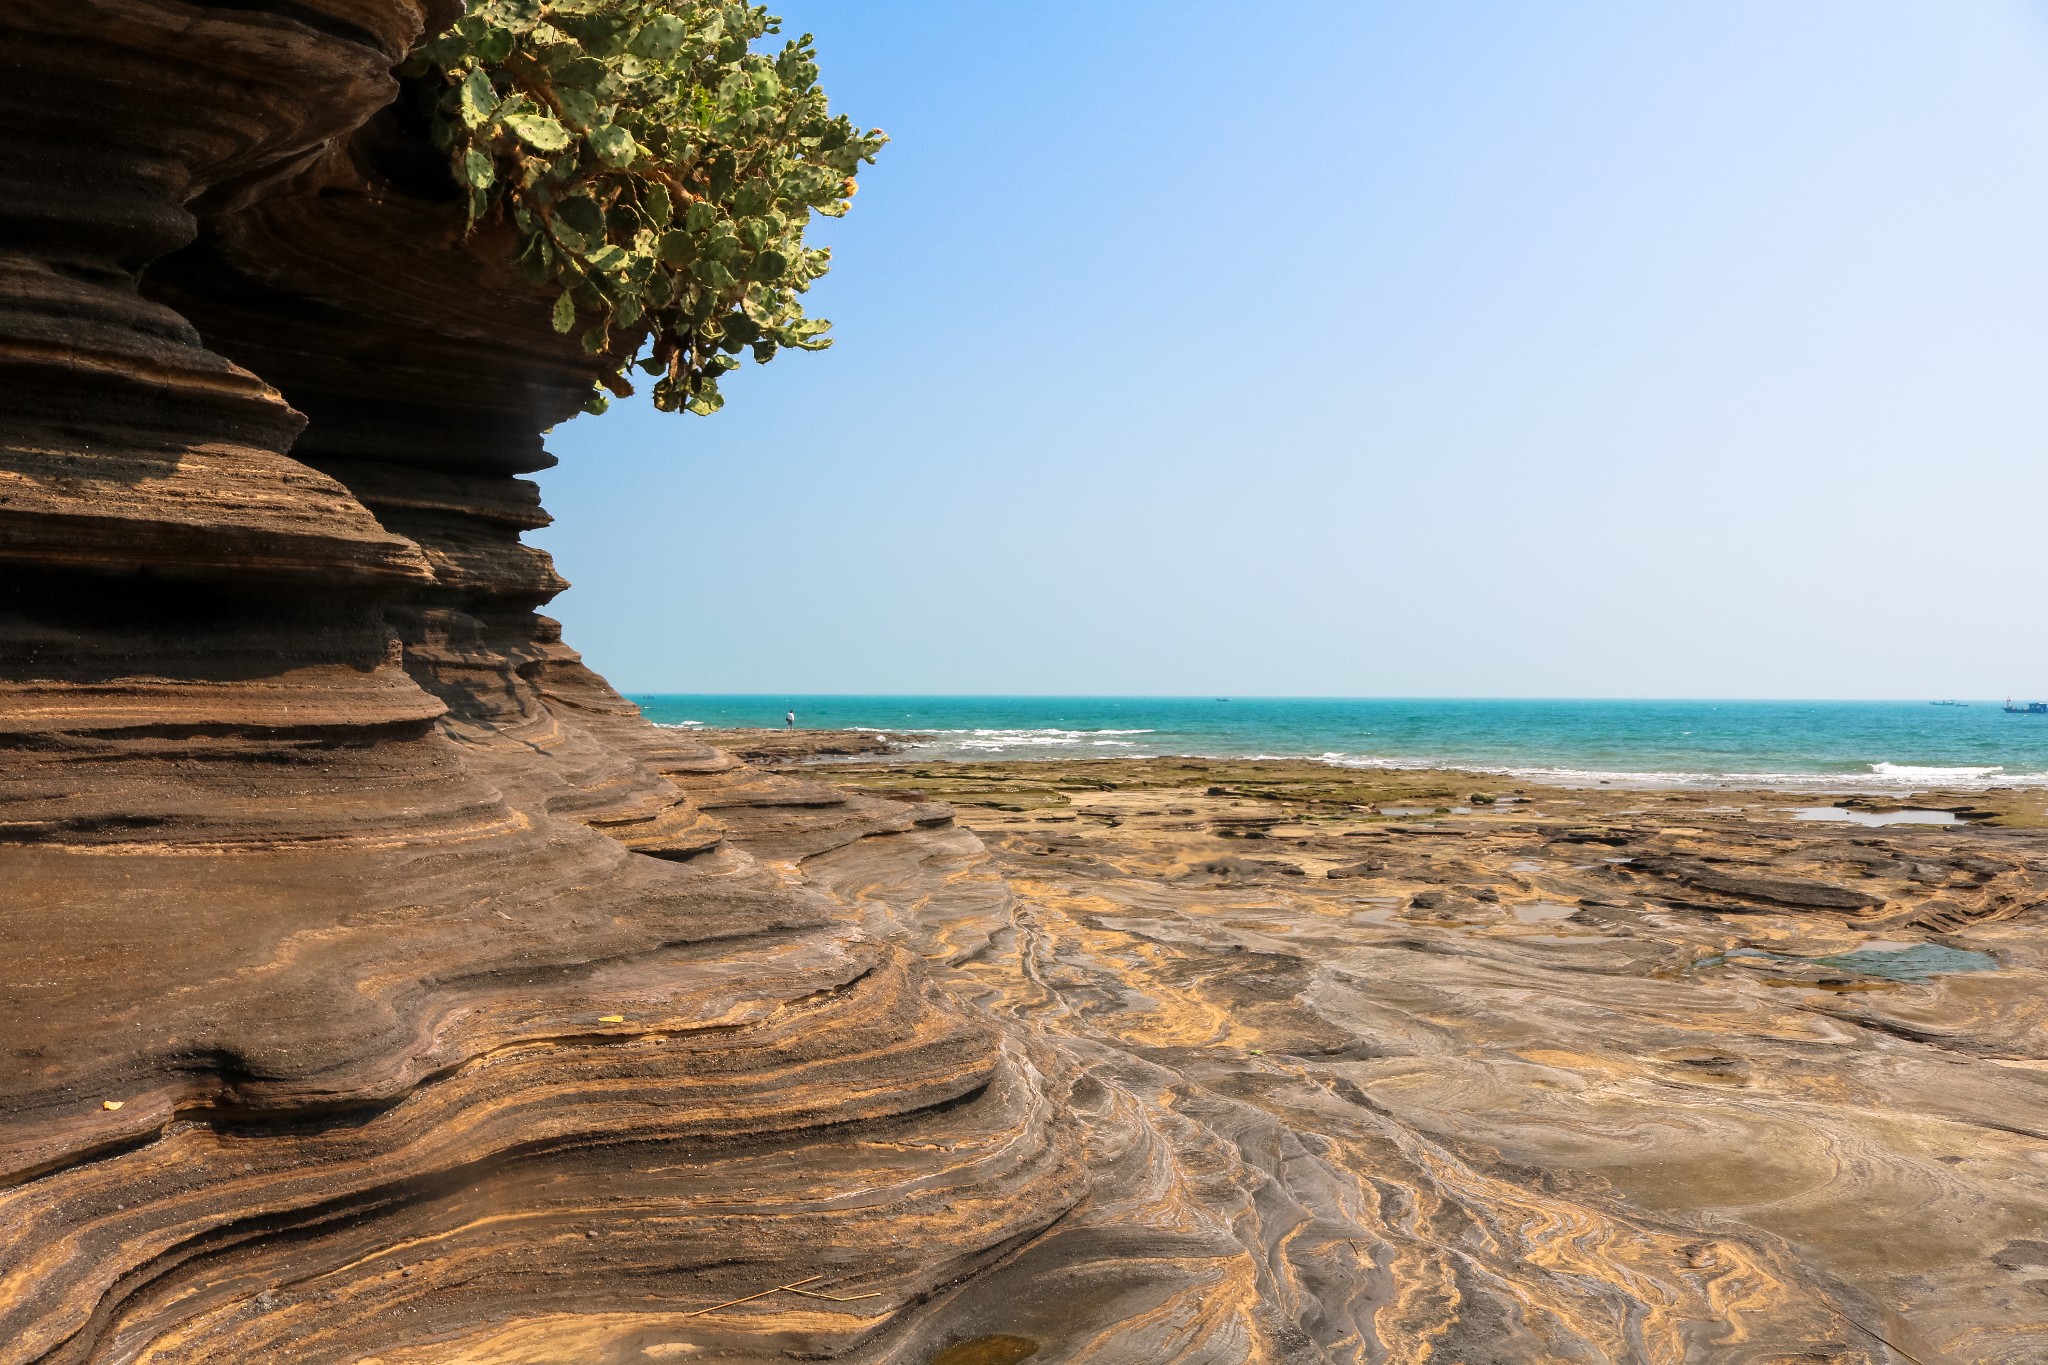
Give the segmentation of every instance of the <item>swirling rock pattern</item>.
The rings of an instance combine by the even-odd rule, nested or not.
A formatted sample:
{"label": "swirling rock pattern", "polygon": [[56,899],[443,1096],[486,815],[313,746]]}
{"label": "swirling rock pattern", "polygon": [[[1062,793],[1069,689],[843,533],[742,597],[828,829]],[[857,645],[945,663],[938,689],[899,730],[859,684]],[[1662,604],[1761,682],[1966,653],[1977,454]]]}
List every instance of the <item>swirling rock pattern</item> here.
{"label": "swirling rock pattern", "polygon": [[[829,770],[861,785],[949,797],[969,827],[920,832],[921,862],[853,846],[805,860],[802,874],[919,941],[943,980],[1084,1068],[1092,1191],[1017,1271],[1055,1284],[1114,1242],[1123,1285],[1078,1299],[1016,1297],[979,1306],[979,1329],[1063,1344],[1057,1359],[2028,1362],[2048,1357],[2048,1055],[2041,1044],[2048,831],[2012,828],[1832,825],[1791,819],[1797,796],[1533,791],[1526,802],[1465,807],[1456,795],[1499,779],[1451,774],[1357,778],[1306,765],[1174,762],[890,765]],[[1944,971],[1945,957],[1843,957],[1932,950],[1995,959],[1995,970]],[[1373,795],[1421,818],[1370,814]]]}
{"label": "swirling rock pattern", "polygon": [[[2042,1211],[2036,836],[1965,830],[1827,839],[1756,810],[1474,814],[1427,825],[1298,823],[1302,803],[1161,778],[1072,800],[990,769],[958,782],[987,845],[893,767],[846,786],[759,768],[639,717],[537,612],[564,584],[520,534],[546,522],[528,474],[595,373],[478,238],[465,239],[388,73],[409,44],[454,14],[449,0],[13,0],[0,27],[0,835],[0,1365],[275,1361],[405,1365],[827,1358],[908,1365],[1041,1361],[2023,1361],[2041,1356]],[[1820,960],[1878,935],[1996,953],[1999,972],[1890,984]]]}
{"label": "swirling rock pattern", "polygon": [[[1078,1196],[1077,1140],[1032,1052],[937,992],[912,954],[862,934],[845,908],[730,840],[709,805],[809,853],[948,817],[810,784],[750,775],[718,751],[645,725],[533,612],[563,583],[517,535],[545,520],[522,473],[545,465],[538,431],[573,407],[592,372],[404,180],[405,132],[375,118],[395,94],[391,64],[451,7],[400,0],[23,1],[0,14],[9,136],[0,155],[0,513],[0,886],[0,1362],[639,1361],[684,1353],[736,1359],[887,1354],[918,1306],[1056,1221]],[[695,804],[667,773],[717,788]],[[447,389],[452,356],[476,386]]]}

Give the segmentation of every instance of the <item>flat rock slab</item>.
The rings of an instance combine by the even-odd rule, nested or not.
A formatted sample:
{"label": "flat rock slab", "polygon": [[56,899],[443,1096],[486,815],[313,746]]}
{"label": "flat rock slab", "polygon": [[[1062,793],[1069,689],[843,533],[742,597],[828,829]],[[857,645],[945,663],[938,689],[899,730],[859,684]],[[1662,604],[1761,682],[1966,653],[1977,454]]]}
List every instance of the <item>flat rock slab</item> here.
{"label": "flat rock slab", "polygon": [[[834,771],[856,784],[909,784],[951,802],[987,848],[924,857],[916,890],[847,850],[805,864],[814,882],[916,908],[901,919],[957,992],[1040,1029],[1116,1098],[1097,1111],[1143,1116],[1161,1152],[1203,1179],[1168,1199],[1187,1245],[1208,1235],[1224,1281],[1279,1287],[1204,1304],[1217,1333],[1342,1359],[1363,1340],[1378,1359],[1542,1360],[2015,1362],[2048,1359],[2048,1089],[2047,833],[2028,827],[1897,825],[1878,830],[1792,819],[1793,794],[1523,790],[1524,800],[1433,814],[1428,832],[1372,813],[1499,784],[1477,773],[1350,775],[1307,764],[1169,761],[931,764],[912,756]],[[1073,1256],[1116,1222],[1097,1208],[1062,1225]],[[988,1327],[1057,1342],[1072,1327],[1011,1314]],[[1107,1166],[1092,1198],[1138,1217],[1136,1197]],[[1222,832],[1252,816],[1271,820],[1255,859]],[[2028,825],[2029,807],[2007,802],[2000,816]]]}

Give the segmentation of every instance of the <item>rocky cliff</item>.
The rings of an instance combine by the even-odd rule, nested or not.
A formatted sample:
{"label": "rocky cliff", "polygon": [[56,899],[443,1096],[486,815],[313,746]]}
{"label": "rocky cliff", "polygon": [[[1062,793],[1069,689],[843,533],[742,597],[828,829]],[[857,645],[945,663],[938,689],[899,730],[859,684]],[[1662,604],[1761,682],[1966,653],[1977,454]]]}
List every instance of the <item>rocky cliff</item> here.
{"label": "rocky cliff", "polygon": [[[1914,1347],[1861,1282],[1710,1187],[1721,1146],[1766,1129],[1699,1119],[1701,1087],[1744,1074],[1713,1045],[1680,1048],[1622,928],[1581,963],[1539,934],[1371,919],[1306,884],[1275,860],[1220,856],[1281,816],[1225,810],[1191,843],[1194,807],[1107,802],[1098,818],[1121,836],[1077,838],[1071,812],[989,825],[992,853],[912,791],[860,794],[743,762],[656,728],[581,663],[540,609],[564,586],[546,557],[519,538],[543,523],[543,431],[577,407],[594,362],[558,337],[488,237],[465,239],[438,165],[394,103],[393,66],[454,0],[13,0],[0,10],[0,1364],[624,1365],[662,1359],[1035,1362],[2020,1360],[2042,1337],[2016,1327],[1988,1344],[1969,1335],[2032,1262],[2004,1277],[1920,1276],[1966,1309]],[[1406,893],[1454,877],[1499,918],[1522,899],[1587,891],[1595,861],[1541,829],[1482,831],[1492,862],[1428,851],[1371,864]],[[1633,850],[1717,905],[1763,894],[1694,846]],[[1808,1064],[1780,1015],[1738,1000],[1787,1069]],[[1835,1092],[1780,1085],[1767,1105],[1781,1124],[1804,1122]],[[1956,1107],[2025,1113],[2018,1069]],[[1628,1192],[1629,1162],[1687,1161],[1649,1197]],[[1809,1167],[1871,1163],[1876,1139],[1821,1151]],[[2011,908],[2032,903],[2026,869],[1993,872]],[[1676,1144],[1657,1135],[1667,1108],[1712,1136]],[[1986,1187],[1946,1176],[1944,1218]],[[1368,859],[1336,866],[1323,890],[1361,886]]]}
{"label": "rocky cliff", "polygon": [[[0,272],[0,633],[0,920],[6,979],[0,998],[0,1361],[643,1360],[664,1350],[886,1355],[921,1349],[915,1305],[1062,1215],[1079,1175],[1045,1083],[1024,1050],[935,992],[912,961],[768,860],[944,821],[947,814],[761,775],[647,725],[580,662],[536,609],[565,585],[518,534],[545,521],[527,473],[548,463],[538,433],[573,410],[594,371],[456,227],[394,115],[391,66],[449,7],[424,0],[32,0],[0,13]],[[807,1294],[715,1308],[791,1281]]]}

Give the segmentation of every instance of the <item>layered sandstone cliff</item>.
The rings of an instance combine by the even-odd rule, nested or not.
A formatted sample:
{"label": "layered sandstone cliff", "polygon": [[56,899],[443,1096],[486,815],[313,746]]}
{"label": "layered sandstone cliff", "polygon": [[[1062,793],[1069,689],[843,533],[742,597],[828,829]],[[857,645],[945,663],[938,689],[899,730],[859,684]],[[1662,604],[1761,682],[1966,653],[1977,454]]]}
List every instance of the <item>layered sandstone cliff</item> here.
{"label": "layered sandstone cliff", "polygon": [[[990,853],[943,808],[761,771],[640,718],[538,614],[563,581],[520,534],[546,523],[530,474],[549,464],[540,433],[575,410],[595,371],[503,268],[491,238],[464,238],[437,164],[393,105],[392,63],[455,10],[451,0],[13,0],[0,21],[0,633],[0,1362],[283,1362],[401,1365],[811,1359],[990,1365],[1019,1361],[1904,1360],[1861,1326],[1869,1307],[1770,1238],[1645,1207],[1422,1123],[1371,1067],[1424,1029],[1396,997],[1410,968],[1326,1003],[1327,971],[1261,942],[1295,925],[1185,924],[1149,909],[1156,849],[1104,847],[1092,881],[1037,876],[1018,850]],[[1263,891],[1230,914],[1317,915]],[[1448,973],[1443,999],[1486,984]]]}
{"label": "layered sandstone cliff", "polygon": [[[36,0],[1,13],[0,306],[0,870],[6,985],[0,996],[0,1361],[645,1360],[650,1349],[892,1354],[917,1335],[911,1306],[1061,1216],[1078,1175],[1045,1083],[1023,1050],[934,992],[906,953],[864,935],[828,897],[793,886],[727,830],[752,829],[769,852],[903,832],[946,815],[742,773],[720,754],[658,733],[579,663],[536,609],[564,585],[518,534],[544,520],[526,473],[547,463],[538,432],[571,411],[593,374],[409,180],[405,134],[375,121],[396,92],[389,68],[448,7],[403,0],[290,0],[204,7],[164,0]],[[794,1280],[810,1295],[714,1308]]]}

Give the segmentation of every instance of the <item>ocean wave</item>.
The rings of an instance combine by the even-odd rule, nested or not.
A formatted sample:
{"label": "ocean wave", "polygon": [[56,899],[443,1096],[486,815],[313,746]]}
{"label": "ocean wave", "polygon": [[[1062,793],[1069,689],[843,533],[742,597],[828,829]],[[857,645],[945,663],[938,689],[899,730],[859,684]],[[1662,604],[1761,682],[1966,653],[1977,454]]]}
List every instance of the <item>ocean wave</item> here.
{"label": "ocean wave", "polygon": [[1603,770],[1551,765],[1523,766],[1492,765],[1446,758],[1397,759],[1378,756],[1325,753],[1316,760],[1340,767],[1394,771],[1457,770],[1561,786],[1605,785],[1650,788],[1762,789],[1830,792],[1942,788],[1974,791],[1997,787],[2048,788],[2048,773],[2010,774],[2001,767],[1933,767],[1871,763],[1867,773],[1716,772],[1685,770]]}
{"label": "ocean wave", "polygon": [[1009,729],[1001,728],[986,728],[924,731],[933,734],[970,734],[979,738],[1079,738],[1091,736],[1116,736],[1155,733],[1151,730],[1127,729],[1102,729],[1086,730],[1051,727]]}
{"label": "ocean wave", "polygon": [[1880,762],[1869,765],[1872,774],[1887,779],[1921,782],[1944,782],[1956,780],[1976,780],[2004,773],[2003,766],[1970,767],[1966,766],[1916,766]]}
{"label": "ocean wave", "polygon": [[994,754],[1021,749],[1056,749],[1088,747],[1138,748],[1136,742],[1115,737],[1153,734],[1151,730],[1110,728],[1086,730],[1054,727],[1012,728],[900,729],[894,732],[918,737],[917,747],[973,753]]}
{"label": "ocean wave", "polygon": [[1017,728],[994,728],[891,726],[850,726],[841,727],[849,732],[918,734],[938,736],[1015,737],[1064,737],[1140,735],[1156,733],[1153,729],[1069,729],[1057,727]]}
{"label": "ocean wave", "polygon": [[[1356,735],[1362,750],[1315,749],[1316,742],[1352,738],[1341,734],[1262,734],[1255,723],[1242,732],[1197,734],[1168,728],[1017,724],[1008,726],[860,725],[846,729],[903,736],[914,756],[961,760],[1187,758],[1236,761],[1317,762],[1350,769],[1396,771],[1453,770],[1550,786],[1722,789],[1768,789],[1822,793],[1889,792],[1935,789],[1974,791],[2003,787],[2035,790],[2048,788],[2048,773],[2034,752],[2015,753],[2016,766],[1967,762],[1851,761],[1839,744],[1822,744],[1810,763],[1798,751],[1740,756],[1733,750],[1692,752],[1668,740],[1643,745],[1642,759],[1661,766],[1635,770],[1601,767],[1597,761],[1574,763],[1571,744],[1548,746],[1557,757],[1547,763],[1513,753],[1513,745],[1501,745],[1490,757],[1457,753],[1457,738],[1445,734],[1441,750],[1397,756],[1364,750],[1375,741],[1367,732]],[[705,728],[706,721],[660,722],[678,731]],[[1609,744],[1601,758],[1625,758],[1630,746]],[[1748,766],[1744,771],[1715,770],[1717,761]],[[1882,751],[1883,739],[1869,745]]]}

